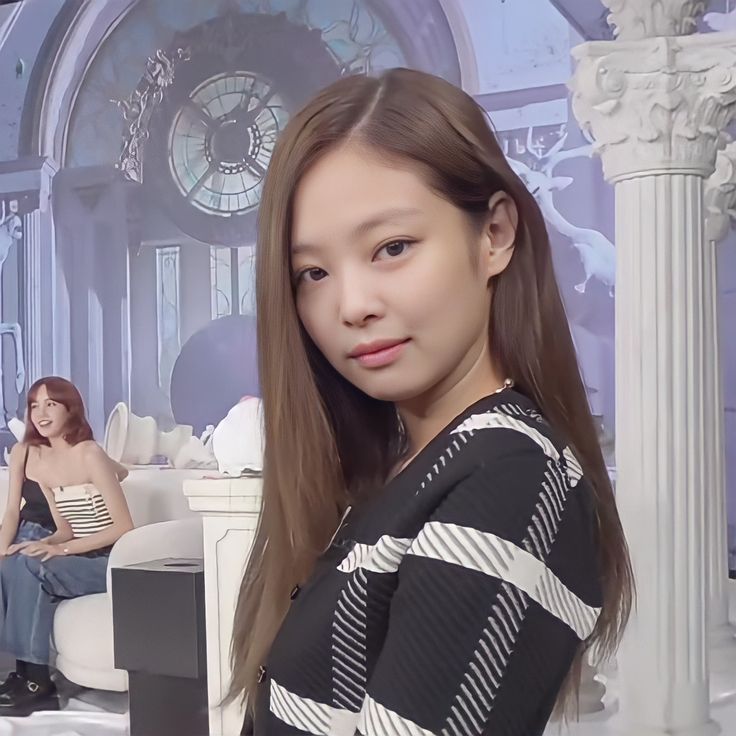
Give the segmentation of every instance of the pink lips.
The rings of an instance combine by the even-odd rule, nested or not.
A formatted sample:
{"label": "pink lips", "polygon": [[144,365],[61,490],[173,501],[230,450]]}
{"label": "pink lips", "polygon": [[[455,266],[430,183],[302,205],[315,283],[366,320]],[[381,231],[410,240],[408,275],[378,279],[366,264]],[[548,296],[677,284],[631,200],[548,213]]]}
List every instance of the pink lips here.
{"label": "pink lips", "polygon": [[359,346],[349,356],[353,358],[363,367],[372,368],[384,367],[394,362],[400,355],[409,340],[401,341],[379,341]]}

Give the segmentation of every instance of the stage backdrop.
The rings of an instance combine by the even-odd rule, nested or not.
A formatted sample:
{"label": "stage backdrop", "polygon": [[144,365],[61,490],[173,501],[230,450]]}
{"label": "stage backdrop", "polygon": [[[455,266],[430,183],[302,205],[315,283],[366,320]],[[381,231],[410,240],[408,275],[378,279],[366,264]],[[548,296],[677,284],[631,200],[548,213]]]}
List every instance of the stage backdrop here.
{"label": "stage backdrop", "polygon": [[[113,404],[125,400],[137,414],[154,416],[163,428],[182,421],[201,429],[218,421],[241,394],[258,392],[255,347],[253,276],[256,219],[263,180],[276,139],[290,117],[314,91],[343,75],[374,73],[399,65],[430,71],[464,87],[486,110],[511,163],[535,193],[548,224],[557,270],[590,401],[609,466],[614,467],[614,341],[615,257],[612,189],[603,180],[599,161],[571,115],[567,82],[571,75],[570,48],[586,38],[610,38],[603,7],[592,0],[181,0],[28,0],[0,7],[0,329],[0,433],[11,416],[22,416],[25,392],[32,381],[50,372],[68,376],[81,387],[98,437]],[[736,338],[724,323],[730,516],[736,521]],[[733,238],[721,246],[723,311],[736,314],[736,250]],[[705,20],[704,31],[735,27],[736,19],[728,0],[719,0]]]}

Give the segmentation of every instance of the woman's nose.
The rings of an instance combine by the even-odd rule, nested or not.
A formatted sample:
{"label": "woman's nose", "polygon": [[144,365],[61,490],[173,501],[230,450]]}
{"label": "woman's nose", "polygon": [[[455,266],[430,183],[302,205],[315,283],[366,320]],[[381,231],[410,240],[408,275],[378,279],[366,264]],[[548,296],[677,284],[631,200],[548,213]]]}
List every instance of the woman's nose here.
{"label": "woman's nose", "polygon": [[374,318],[381,316],[383,309],[382,303],[373,285],[368,278],[345,279],[340,292],[340,302],[339,309],[341,321],[346,324],[354,326],[362,325]]}

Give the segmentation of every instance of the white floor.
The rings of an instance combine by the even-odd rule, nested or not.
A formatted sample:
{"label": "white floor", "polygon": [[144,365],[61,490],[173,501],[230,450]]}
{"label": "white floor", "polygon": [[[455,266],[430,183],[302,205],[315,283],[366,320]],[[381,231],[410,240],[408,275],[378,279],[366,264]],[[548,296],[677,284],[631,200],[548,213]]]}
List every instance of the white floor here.
{"label": "white floor", "polygon": [[[570,725],[566,728],[562,728],[558,725],[551,724],[545,732],[545,736],[615,736],[624,736],[621,730],[615,730],[611,724],[611,713],[604,711],[595,715],[582,717],[580,721]],[[731,736],[736,733],[736,698],[732,698],[727,702],[722,702],[712,707],[712,719],[720,725],[722,736]]]}
{"label": "white floor", "polygon": [[[127,710],[127,693],[115,693],[83,689],[63,680],[58,684],[60,705],[62,710],[54,712],[40,712],[24,718],[0,718],[0,736],[125,736],[129,733]],[[4,655],[0,655],[0,679],[4,679],[8,671],[13,668],[14,662]]]}
{"label": "white floor", "polygon": [[[545,736],[615,736],[624,736],[621,730],[615,730],[611,724],[612,713],[607,710],[590,716],[583,716],[579,722],[571,724],[566,728],[552,723],[545,732]],[[732,697],[729,701],[720,703],[712,707],[712,719],[720,725],[722,736],[731,736],[736,733],[736,698]],[[633,736],[632,733],[625,736]]]}

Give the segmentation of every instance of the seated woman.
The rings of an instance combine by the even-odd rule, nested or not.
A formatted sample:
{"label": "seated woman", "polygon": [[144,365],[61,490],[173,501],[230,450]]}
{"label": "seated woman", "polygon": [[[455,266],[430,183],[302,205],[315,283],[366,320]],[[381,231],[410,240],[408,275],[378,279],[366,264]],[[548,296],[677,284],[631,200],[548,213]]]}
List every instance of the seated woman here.
{"label": "seated woman", "polygon": [[[58,708],[56,692],[49,673],[50,639],[55,608],[61,600],[105,591],[107,566],[110,550],[115,541],[134,526],[119,481],[127,475],[127,470],[110,459],[93,440],[80,394],[74,385],[62,378],[48,377],[39,380],[29,390],[27,403],[26,436],[11,452],[9,499],[0,534],[0,552],[4,552],[0,566],[0,650],[13,654],[17,660],[16,670],[0,686],[0,715],[26,715],[36,710]],[[21,498],[25,498],[26,504],[20,510]]]}

